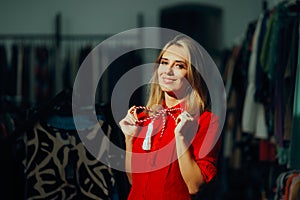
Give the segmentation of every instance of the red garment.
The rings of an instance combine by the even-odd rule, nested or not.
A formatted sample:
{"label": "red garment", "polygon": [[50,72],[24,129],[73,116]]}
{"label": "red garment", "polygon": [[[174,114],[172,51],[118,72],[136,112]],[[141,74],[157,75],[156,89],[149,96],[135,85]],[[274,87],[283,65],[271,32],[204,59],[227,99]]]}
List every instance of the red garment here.
{"label": "red garment", "polygon": [[[160,136],[163,122],[163,117],[161,116],[154,121],[151,143],[151,150],[147,151],[143,150],[142,146],[147,130],[147,125],[151,122],[149,121],[144,123],[137,137],[133,140],[132,159],[132,185],[128,200],[129,199],[153,199],[157,200],[164,199],[190,199],[190,195],[187,187],[181,175],[178,162],[174,136],[175,122],[171,115],[177,118],[181,111],[174,111],[170,114],[166,114],[166,123],[165,130],[162,136]],[[217,172],[216,166],[218,154],[220,147],[220,141],[219,136],[217,136],[219,126],[217,117],[210,112],[206,111],[201,114],[199,121],[199,127],[195,137],[193,137],[192,143],[189,149],[192,153],[201,170],[204,180],[206,183],[212,180],[215,176]],[[140,115],[138,119],[142,119],[148,116],[144,115]],[[180,104],[179,104],[172,108],[180,108]],[[202,151],[210,151],[208,154]],[[205,139],[205,143],[203,143],[204,137]],[[204,136],[210,136],[207,138]]]}

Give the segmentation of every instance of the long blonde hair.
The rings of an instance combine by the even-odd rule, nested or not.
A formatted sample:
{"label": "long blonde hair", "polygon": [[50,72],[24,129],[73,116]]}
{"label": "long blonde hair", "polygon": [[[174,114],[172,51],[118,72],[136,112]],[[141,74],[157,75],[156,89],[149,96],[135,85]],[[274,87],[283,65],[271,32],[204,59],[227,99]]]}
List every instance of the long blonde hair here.
{"label": "long blonde hair", "polygon": [[155,62],[153,74],[151,80],[152,83],[150,87],[149,98],[147,103],[147,107],[151,107],[158,104],[161,104],[164,99],[164,93],[158,83],[158,75],[157,70],[159,66],[162,57],[165,52],[170,46],[175,45],[182,47],[188,52],[187,65],[187,75],[186,77],[191,87],[188,92],[185,98],[186,102],[186,108],[183,109],[187,110],[190,114],[195,114],[203,111],[208,108],[207,99],[208,91],[206,86],[199,72],[200,71],[202,72],[204,68],[203,57],[201,50],[196,42],[187,36],[185,35],[178,35],[173,39],[166,44],[160,53]]}

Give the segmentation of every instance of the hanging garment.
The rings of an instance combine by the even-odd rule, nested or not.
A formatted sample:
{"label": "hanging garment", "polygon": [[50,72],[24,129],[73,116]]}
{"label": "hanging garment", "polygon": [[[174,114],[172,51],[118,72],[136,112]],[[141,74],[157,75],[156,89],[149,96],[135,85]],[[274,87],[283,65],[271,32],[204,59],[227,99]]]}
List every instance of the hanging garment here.
{"label": "hanging garment", "polygon": [[[288,61],[292,48],[293,33],[294,19],[295,19],[294,15],[290,15],[288,11],[283,7],[279,7],[277,13],[275,20],[275,25],[277,32],[277,49],[273,52],[277,53],[273,56],[277,57],[277,61],[274,66],[272,76],[274,80],[271,81],[274,89],[273,99],[274,111],[274,135],[276,136],[277,142],[280,147],[284,147],[284,117],[286,113],[285,108],[285,102],[290,92],[290,88],[293,88],[294,83],[286,84],[285,79],[285,73],[286,69],[290,68]],[[291,42],[285,42],[288,38]]]}
{"label": "hanging garment", "polygon": [[[24,138],[24,142],[26,149],[26,156],[24,160],[26,184],[25,195],[25,199],[110,199],[112,195],[114,184],[114,179],[111,169],[106,165],[97,160],[94,156],[89,153],[85,146],[81,141],[76,130],[72,117],[53,116],[47,121],[41,121],[36,123],[32,130],[27,131]],[[99,158],[107,153],[108,146],[103,143],[103,134],[100,134],[97,124],[92,126],[84,120],[82,125],[87,128],[81,130],[87,134],[93,134],[90,141],[99,143]],[[103,121],[99,119],[99,124],[106,132],[106,136],[109,137],[111,131]]]}
{"label": "hanging garment", "polygon": [[290,175],[286,181],[285,187],[284,200],[289,200],[290,193],[290,189],[293,179],[296,179],[294,178],[299,177],[299,173],[293,173],[291,176]]}
{"label": "hanging garment", "polygon": [[274,198],[274,200],[283,200],[285,195],[287,179],[288,181],[289,177],[296,175],[294,174],[299,174],[299,170],[287,170],[289,171],[285,171],[279,174],[276,179],[276,188]]}
{"label": "hanging garment", "polygon": [[[295,80],[297,71],[297,62],[298,42],[299,38],[298,34],[299,30],[299,21],[298,17],[294,17],[291,21],[291,26],[289,26],[288,25],[287,31],[291,32],[291,46],[287,63],[287,66],[284,72],[284,89],[283,93],[284,99],[284,111],[285,109],[284,118],[284,134],[283,139],[287,141],[291,140],[293,116],[293,105],[295,89]],[[290,31],[289,27],[291,27],[292,31]]]}
{"label": "hanging garment", "polygon": [[6,49],[4,45],[0,45],[0,96],[2,97],[7,93],[5,92],[7,85],[7,76],[6,78],[8,71],[8,67],[7,54]]}
{"label": "hanging garment", "polygon": [[268,89],[269,83],[267,75],[263,70],[261,62],[260,57],[262,50],[263,45],[263,41],[265,37],[267,29],[267,24],[269,16],[269,10],[267,10],[263,13],[263,17],[259,34],[257,41],[257,56],[258,56],[256,60],[255,80],[255,92],[254,97],[255,101],[261,103],[265,105],[269,104],[269,93]]}
{"label": "hanging garment", "polygon": [[31,63],[30,56],[31,50],[30,46],[23,46],[22,49],[23,54],[22,58],[22,72],[21,77],[22,75],[21,90],[22,102],[28,105],[29,104],[29,100],[30,92],[29,93],[30,87],[30,82],[29,78],[30,68],[30,61]]}
{"label": "hanging garment", "polygon": [[263,105],[254,101],[255,87],[255,72],[256,68],[257,50],[257,42],[263,17],[263,15],[260,15],[253,38],[252,45],[252,51],[249,64],[248,79],[248,85],[244,104],[242,120],[242,128],[243,132],[254,134],[256,138],[266,139],[268,136],[266,123],[265,118],[265,114]]}
{"label": "hanging garment", "polygon": [[288,200],[299,200],[300,198],[300,176],[298,173],[298,176],[294,177],[292,181],[289,189],[289,193]]}
{"label": "hanging garment", "polygon": [[19,59],[18,52],[18,46],[15,44],[13,44],[11,48],[12,53],[11,58],[10,67],[8,68],[7,81],[6,93],[8,96],[15,97],[17,92],[17,84],[19,80],[16,78],[18,77],[17,75],[18,69],[17,71]]}
{"label": "hanging garment", "polygon": [[[300,125],[299,127],[300,121],[300,104],[299,106],[300,98],[300,49],[300,41],[298,44],[298,60],[296,77],[295,88],[294,98],[293,119],[293,123],[291,139],[290,147],[290,151],[289,166],[294,169],[300,169],[300,155],[299,157],[300,147],[299,143],[300,139]],[[299,27],[299,33],[298,33],[300,36],[300,29]]]}
{"label": "hanging garment", "polygon": [[43,103],[47,101],[52,97],[53,89],[53,84],[52,73],[50,63],[49,61],[50,57],[50,51],[52,51],[45,46],[40,46],[35,48],[35,54],[36,63],[35,70],[35,97],[37,102],[39,103]]}

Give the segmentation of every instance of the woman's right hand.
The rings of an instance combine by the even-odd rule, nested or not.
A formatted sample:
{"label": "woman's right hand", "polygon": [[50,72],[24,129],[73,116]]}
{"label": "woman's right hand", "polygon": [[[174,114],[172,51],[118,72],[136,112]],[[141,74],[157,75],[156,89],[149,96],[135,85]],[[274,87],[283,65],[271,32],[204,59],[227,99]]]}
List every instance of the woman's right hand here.
{"label": "woman's right hand", "polygon": [[138,119],[136,111],[136,107],[134,106],[132,106],[128,111],[126,116],[119,122],[119,124],[124,135],[126,140],[131,139],[136,135],[138,128],[137,123],[136,123]]}

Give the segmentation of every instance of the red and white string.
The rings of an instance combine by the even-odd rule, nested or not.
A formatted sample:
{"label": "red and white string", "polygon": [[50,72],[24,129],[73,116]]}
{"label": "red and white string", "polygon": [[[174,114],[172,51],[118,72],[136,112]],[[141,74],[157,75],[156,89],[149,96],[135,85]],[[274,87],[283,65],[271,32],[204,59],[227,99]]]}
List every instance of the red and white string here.
{"label": "red and white string", "polygon": [[[163,124],[162,129],[160,135],[160,137],[162,137],[164,133],[166,124],[166,116],[169,115],[171,116],[174,121],[176,121],[176,117],[172,114],[172,112],[177,111],[183,112],[183,108],[164,108],[166,109],[161,109],[157,111],[156,112],[156,113],[150,116],[140,120],[137,120],[137,123],[141,123],[146,122],[150,120],[153,121],[157,119],[158,117],[162,116],[163,120]],[[135,107],[135,110],[142,109],[143,109],[147,111],[153,112],[153,110],[151,108],[143,106],[139,106]]]}

